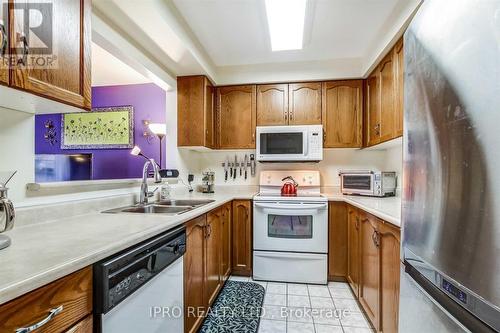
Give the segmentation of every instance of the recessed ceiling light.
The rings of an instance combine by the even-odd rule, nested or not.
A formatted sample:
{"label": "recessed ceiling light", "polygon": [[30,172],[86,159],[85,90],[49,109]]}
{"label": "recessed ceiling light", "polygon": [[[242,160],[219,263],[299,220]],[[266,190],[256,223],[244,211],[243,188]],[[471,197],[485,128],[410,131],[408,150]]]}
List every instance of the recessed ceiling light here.
{"label": "recessed ceiling light", "polygon": [[305,15],[307,0],[265,0],[268,23],[270,34],[272,51],[292,50],[303,49],[303,36]]}

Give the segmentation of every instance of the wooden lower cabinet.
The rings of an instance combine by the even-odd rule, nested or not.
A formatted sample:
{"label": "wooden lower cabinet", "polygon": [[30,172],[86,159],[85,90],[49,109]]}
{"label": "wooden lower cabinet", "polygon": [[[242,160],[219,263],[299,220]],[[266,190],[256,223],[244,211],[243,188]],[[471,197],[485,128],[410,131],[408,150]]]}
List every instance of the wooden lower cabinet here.
{"label": "wooden lower cabinet", "polygon": [[222,250],[221,235],[222,231],[221,224],[221,213],[220,208],[207,214],[207,223],[206,246],[206,298],[209,305],[213,303],[221,287],[221,254]]}
{"label": "wooden lower cabinet", "polygon": [[233,203],[232,240],[232,272],[236,275],[250,276],[252,272],[252,214],[251,216],[252,208],[252,202],[249,200],[234,200]]}
{"label": "wooden lower cabinet", "polygon": [[204,319],[208,307],[212,305],[225,282],[231,273],[231,217],[231,202],[221,207],[190,221],[186,225],[186,252],[184,256],[184,324],[186,333],[197,332]]}
{"label": "wooden lower cabinet", "polygon": [[347,206],[347,241],[348,245],[347,258],[347,280],[352,290],[356,297],[360,296],[359,295],[359,272],[360,268],[359,243],[359,225],[360,227],[359,213],[357,209],[351,206]]}
{"label": "wooden lower cabinet", "polygon": [[380,289],[381,294],[380,301],[380,330],[385,333],[394,333],[398,332],[399,299],[400,281],[400,229],[385,222],[379,224],[380,245],[379,249],[380,253]]}
{"label": "wooden lower cabinet", "polygon": [[65,332],[68,333],[92,333],[93,331],[93,317],[94,316],[90,315],[86,317],[86,318],[79,322],[67,331]]}
{"label": "wooden lower cabinet", "polygon": [[345,280],[347,273],[347,228],[348,226],[347,221],[346,204],[343,202],[329,202],[329,231],[328,280]]}
{"label": "wooden lower cabinet", "polygon": [[232,204],[227,202],[221,209],[221,229],[222,227],[221,235],[221,247],[222,245],[221,254],[221,276],[224,282],[228,279],[231,273],[232,241]]}
{"label": "wooden lower cabinet", "polygon": [[380,314],[379,300],[380,288],[380,263],[379,244],[377,240],[378,236],[378,220],[366,214],[362,214],[360,225],[360,268],[360,277],[359,300],[375,329],[379,330]]}
{"label": "wooden lower cabinet", "polygon": [[206,251],[205,247],[206,229],[206,215],[203,215],[187,223],[186,228],[186,251],[184,257],[184,322],[185,332],[196,332],[204,318],[204,313],[207,305],[205,289],[205,263]]}
{"label": "wooden lower cabinet", "polygon": [[0,332],[14,332],[18,329],[28,327],[40,322],[49,316],[51,310],[61,308],[61,311],[45,324],[35,331],[38,333],[48,333],[71,332],[91,332],[92,322],[80,322],[85,319],[92,313],[92,267],[88,267],[62,278],[2,305],[0,305]]}
{"label": "wooden lower cabinet", "polygon": [[[391,333],[398,332],[398,325],[400,270],[400,228],[379,219],[351,205],[347,205],[347,269],[346,278],[355,296],[364,310],[373,326],[377,332]],[[332,250],[338,249],[340,245],[331,245],[332,241],[342,241],[342,239],[333,237],[330,229],[330,243],[329,247],[330,255]],[[330,219],[335,216],[330,211]],[[334,223],[330,220],[330,226]]]}

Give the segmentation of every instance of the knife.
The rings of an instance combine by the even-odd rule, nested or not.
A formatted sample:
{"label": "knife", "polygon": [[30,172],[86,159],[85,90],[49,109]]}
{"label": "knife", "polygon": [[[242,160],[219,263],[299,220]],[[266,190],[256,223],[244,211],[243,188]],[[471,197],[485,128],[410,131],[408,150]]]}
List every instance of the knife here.
{"label": "knife", "polygon": [[250,164],[251,170],[251,176],[255,176],[256,172],[256,165],[255,158],[254,154],[250,154],[250,162],[251,166]]}
{"label": "knife", "polygon": [[235,155],[235,159],[234,166],[235,167],[233,176],[235,177],[233,179],[235,180],[236,179],[238,164],[237,159],[237,155]]}
{"label": "knife", "polygon": [[229,162],[229,161],[227,158],[224,164],[223,162],[223,164],[225,175],[225,182],[227,182],[228,178]]}
{"label": "knife", "polygon": [[229,162],[229,157],[226,157],[227,161],[230,171],[229,178],[232,178],[233,176],[233,168],[232,163]]}
{"label": "knife", "polygon": [[247,176],[248,172],[247,174],[248,162],[248,156],[249,155],[245,154],[244,159],[244,177],[245,181],[247,178]]}

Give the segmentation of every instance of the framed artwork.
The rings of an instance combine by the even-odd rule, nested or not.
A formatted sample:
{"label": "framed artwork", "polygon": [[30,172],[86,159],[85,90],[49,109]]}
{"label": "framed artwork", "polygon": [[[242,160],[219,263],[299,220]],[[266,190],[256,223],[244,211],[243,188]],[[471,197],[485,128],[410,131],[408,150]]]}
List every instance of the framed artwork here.
{"label": "framed artwork", "polygon": [[106,149],[133,148],[134,144],[134,129],[133,106],[119,106],[121,107],[99,108],[95,108],[90,112],[63,114],[61,122],[62,131],[61,149]]}

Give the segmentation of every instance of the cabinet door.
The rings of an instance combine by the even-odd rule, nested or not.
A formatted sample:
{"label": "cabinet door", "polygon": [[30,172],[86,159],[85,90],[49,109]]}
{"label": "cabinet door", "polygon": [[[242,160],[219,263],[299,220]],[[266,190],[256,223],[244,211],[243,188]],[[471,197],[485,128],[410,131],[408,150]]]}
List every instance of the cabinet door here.
{"label": "cabinet door", "polygon": [[177,117],[178,131],[178,146],[205,146],[204,135],[204,131],[205,103],[205,92],[206,94],[205,80],[203,76],[190,76],[186,77],[177,77],[177,103],[178,113]]}
{"label": "cabinet door", "polygon": [[377,73],[374,73],[366,79],[366,103],[367,111],[366,109],[367,121],[367,145],[370,146],[376,144],[380,141],[380,96],[378,86],[378,77]]}
{"label": "cabinet door", "polygon": [[324,129],[324,148],[338,148],[361,147],[362,143],[362,80],[349,80],[347,81],[338,81],[324,82],[322,90],[322,117]]}
{"label": "cabinet door", "polygon": [[359,233],[360,221],[357,209],[351,206],[348,206],[348,220],[347,224],[348,242],[348,255],[347,278],[348,282],[350,285],[352,290],[357,298],[359,295],[359,286],[360,254]]}
{"label": "cabinet door", "polygon": [[215,89],[209,80],[204,76],[204,87],[205,91],[204,98],[204,127],[205,139],[204,146],[211,148],[216,148],[215,122],[215,114],[214,110],[215,106]]}
{"label": "cabinet door", "polygon": [[207,214],[207,225],[206,248],[206,297],[209,306],[213,303],[221,287],[221,234],[222,230],[221,225],[221,213],[220,208]]}
{"label": "cabinet door", "polygon": [[215,94],[215,90],[211,82],[204,76],[201,75],[197,76],[177,77],[177,102],[178,146],[204,146],[210,148],[215,148],[216,143],[215,128],[215,114],[214,110]]}
{"label": "cabinet door", "polygon": [[231,245],[231,237],[232,239],[231,231],[232,217],[231,215],[232,207],[230,202],[222,207],[222,233],[221,231],[222,239],[221,270],[222,278],[224,282],[230,275],[231,271],[231,254],[232,250]]}
{"label": "cabinet door", "polygon": [[4,11],[7,5],[7,0],[0,0],[0,84],[9,85],[9,70],[8,65],[9,45],[9,41],[8,30],[9,32],[8,16]]}
{"label": "cabinet door", "polygon": [[303,83],[289,84],[289,125],[319,125],[322,123],[321,114],[321,82],[314,82],[312,83]]}
{"label": "cabinet door", "polygon": [[360,285],[359,300],[375,329],[379,330],[379,306],[380,284],[379,241],[380,243],[379,234],[377,228],[378,221],[372,215],[361,215],[360,230],[361,260],[360,268]]}
{"label": "cabinet door", "polygon": [[11,82],[13,86],[23,89],[35,94],[86,109],[90,109],[91,105],[91,1],[87,0],[74,1],[58,0],[52,1],[52,20],[50,21],[50,11],[45,7],[41,10],[49,17],[47,21],[51,23],[52,33],[52,38],[44,36],[49,40],[41,40],[46,46],[52,42],[52,50],[51,54],[53,62],[46,56],[40,56],[40,52],[35,49],[40,46],[33,31],[29,32],[23,27],[23,14],[27,9],[27,1],[14,0],[13,4],[16,9],[13,13],[12,35],[18,60],[15,68]]}
{"label": "cabinet door", "polygon": [[217,88],[218,134],[218,147],[224,149],[236,149],[255,148],[256,105],[256,85],[245,85],[243,86],[237,86],[221,87]]}
{"label": "cabinet door", "polygon": [[250,276],[252,271],[252,251],[251,206],[251,201],[247,200],[235,200],[233,203],[233,222],[232,226],[233,230],[232,235],[233,235],[232,267],[233,274],[239,275]]}
{"label": "cabinet door", "polygon": [[347,213],[346,204],[343,202],[329,202],[329,227],[328,231],[329,235],[329,243],[328,258],[329,262],[328,267],[328,278],[331,280],[340,279],[347,275],[347,254],[348,250],[347,247],[348,243],[347,234],[348,233],[347,226]]}
{"label": "cabinet door", "polygon": [[288,84],[271,84],[269,85],[257,85],[257,126],[280,125],[288,125]]}
{"label": "cabinet door", "polygon": [[395,74],[395,110],[394,119],[395,123],[394,128],[394,137],[402,136],[403,132],[403,126],[404,104],[404,58],[403,39],[400,39],[394,48]]}
{"label": "cabinet door", "polygon": [[[185,332],[189,333],[196,332],[203,320],[204,316],[197,311],[206,311],[207,303],[205,296],[205,261],[206,215],[204,215],[190,221],[186,225],[186,252],[184,256],[184,320]],[[189,310],[194,308],[194,312]]]}
{"label": "cabinet door", "polygon": [[400,268],[400,229],[385,222],[380,225],[379,231],[380,233],[380,264],[381,272],[380,276],[381,286],[381,297],[380,308],[381,320],[380,327],[382,332],[387,333],[398,333],[398,327],[399,300]]}
{"label": "cabinet door", "polygon": [[92,333],[93,331],[93,316],[89,315],[67,331],[64,333]]}
{"label": "cabinet door", "polygon": [[56,309],[60,310],[58,314],[54,316],[35,332],[40,333],[58,333],[65,332],[80,321],[92,313],[92,267],[89,266],[35,290],[4,304],[0,305],[0,332],[16,332],[18,328],[28,327],[47,319],[50,312]]}
{"label": "cabinet door", "polygon": [[395,116],[395,96],[394,67],[393,54],[391,51],[379,65],[380,103],[380,141],[382,142],[393,138],[394,134]]}

